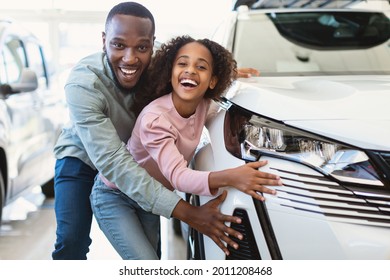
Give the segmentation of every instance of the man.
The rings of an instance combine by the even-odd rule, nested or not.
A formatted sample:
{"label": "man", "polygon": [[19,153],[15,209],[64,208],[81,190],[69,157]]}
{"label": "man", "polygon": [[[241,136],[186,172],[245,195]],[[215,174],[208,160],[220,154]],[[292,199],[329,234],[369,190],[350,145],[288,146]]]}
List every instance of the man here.
{"label": "man", "polygon": [[[225,198],[225,193],[202,207],[195,207],[189,204],[157,182],[142,168],[138,166],[124,145],[129,138],[135,121],[135,116],[131,109],[137,90],[141,87],[144,80],[145,71],[148,67],[153,50],[155,27],[153,15],[143,6],[134,2],[124,2],[113,7],[107,16],[105,30],[103,34],[103,52],[86,57],[74,67],[65,86],[65,91],[70,114],[71,123],[64,129],[55,148],[56,161],[55,192],[55,209],[57,224],[55,249],[52,255],[53,259],[85,259],[92,241],[89,235],[92,221],[92,212],[89,199],[95,176],[99,170],[110,181],[115,183],[121,191],[136,201],[145,210],[168,218],[174,217],[183,221],[214,240],[219,247],[228,253],[225,243],[235,247],[238,245],[227,235],[242,238],[241,234],[226,226],[225,222],[239,223],[241,219],[221,214],[217,208]],[[278,181],[275,176],[269,174],[269,185],[277,185]]]}

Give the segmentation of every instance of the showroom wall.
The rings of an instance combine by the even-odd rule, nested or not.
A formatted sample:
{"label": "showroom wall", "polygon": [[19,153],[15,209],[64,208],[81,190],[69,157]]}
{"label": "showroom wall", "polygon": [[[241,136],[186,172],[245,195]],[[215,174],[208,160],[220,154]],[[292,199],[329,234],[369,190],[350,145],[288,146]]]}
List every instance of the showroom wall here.
{"label": "showroom wall", "polygon": [[[101,33],[104,29],[104,23],[107,13],[112,6],[123,1],[106,0],[102,1],[84,0],[18,0],[12,1],[0,0],[0,18],[12,19],[21,23],[34,32],[43,42],[50,56],[53,68],[60,72],[65,71],[85,55],[101,49]],[[155,17],[157,27],[156,36],[158,41],[165,41],[173,36],[186,33],[195,37],[210,37],[218,24],[230,9],[232,1],[226,0],[215,0],[211,1],[203,0],[196,1],[176,0],[157,1],[153,0],[141,0],[137,2],[143,4],[151,10]]]}

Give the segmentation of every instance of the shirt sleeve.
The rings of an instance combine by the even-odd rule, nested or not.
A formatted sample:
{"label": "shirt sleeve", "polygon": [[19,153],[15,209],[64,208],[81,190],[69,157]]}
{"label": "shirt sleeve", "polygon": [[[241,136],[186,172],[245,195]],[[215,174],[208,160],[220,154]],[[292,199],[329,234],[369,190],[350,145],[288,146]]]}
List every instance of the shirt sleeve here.
{"label": "shirt sleeve", "polygon": [[180,152],[175,144],[175,142],[178,136],[175,130],[169,122],[162,116],[157,116],[154,114],[145,114],[142,118],[139,132],[140,136],[140,140],[146,150],[157,164],[161,172],[174,188],[180,191],[194,194],[211,196],[208,181],[210,171],[197,171],[188,167],[188,163]]}
{"label": "shirt sleeve", "polygon": [[74,84],[68,84],[66,87],[66,97],[69,108],[70,116],[75,125],[76,131],[84,146],[88,155],[98,171],[102,173],[108,180],[115,183],[121,191],[137,202],[146,211],[169,218],[180,199],[178,195],[164,187],[159,182],[155,180],[141,167],[136,163],[124,144],[119,137],[117,132],[109,117],[105,113],[106,101],[104,95],[97,90],[87,88]]}

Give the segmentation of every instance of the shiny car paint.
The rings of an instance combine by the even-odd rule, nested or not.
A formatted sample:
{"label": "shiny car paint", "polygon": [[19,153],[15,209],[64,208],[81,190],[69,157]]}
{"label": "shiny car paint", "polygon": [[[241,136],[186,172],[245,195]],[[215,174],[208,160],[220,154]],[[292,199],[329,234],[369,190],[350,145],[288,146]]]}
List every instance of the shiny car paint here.
{"label": "shiny car paint", "polygon": [[[235,54],[240,66],[251,66],[251,61],[259,63],[255,67],[261,70],[261,76],[238,80],[226,95],[226,99],[221,104],[222,109],[208,127],[206,140],[194,159],[194,168],[200,170],[217,170],[236,167],[246,162],[244,151],[233,154],[229,149],[226,136],[230,118],[241,112],[251,115],[253,119],[272,124],[282,130],[297,132],[303,135],[344,146],[360,155],[367,155],[370,168],[376,171],[377,179],[365,181],[361,178],[341,177],[286,152],[263,148],[256,149],[257,160],[268,160],[269,164],[260,170],[279,175],[285,185],[274,188],[278,191],[275,196],[264,194],[266,201],[262,203],[230,187],[226,187],[229,196],[221,206],[222,213],[241,216],[244,222],[242,226],[230,225],[244,234],[244,241],[237,241],[241,248],[237,250],[230,248],[232,255],[228,257],[208,238],[191,230],[188,240],[189,258],[198,259],[357,259],[390,259],[390,136],[390,112],[387,108],[390,103],[390,77],[388,41],[367,49],[368,51],[349,48],[341,50],[342,44],[332,51],[315,48],[307,50],[280,37],[269,20],[279,12],[290,13],[331,13],[341,11],[333,9],[286,9],[253,11],[246,9],[236,12],[224,26],[227,30],[220,41]],[[254,42],[242,39],[246,33],[236,29],[241,28],[240,21],[255,21],[256,17],[260,18],[259,23],[253,23],[252,30],[266,35]],[[294,53],[298,50],[306,55],[313,54],[312,59],[286,61],[288,51]],[[211,198],[192,196],[194,204],[203,204]],[[260,51],[260,45],[269,47],[269,51]],[[360,12],[372,11],[358,8]],[[277,60],[276,66],[274,70],[270,70]],[[262,64],[267,66],[262,72]],[[389,9],[388,2],[383,4]]]}

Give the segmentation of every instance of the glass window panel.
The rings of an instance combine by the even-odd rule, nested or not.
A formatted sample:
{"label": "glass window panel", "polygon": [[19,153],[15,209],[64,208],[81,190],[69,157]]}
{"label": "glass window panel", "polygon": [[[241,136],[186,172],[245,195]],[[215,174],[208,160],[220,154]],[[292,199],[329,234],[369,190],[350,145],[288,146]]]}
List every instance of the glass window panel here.
{"label": "glass window panel", "polygon": [[6,77],[7,83],[13,83],[18,81],[21,72],[23,68],[27,66],[26,59],[22,42],[18,40],[13,38],[8,38],[10,39],[6,40],[4,51],[4,61],[6,72]]}

